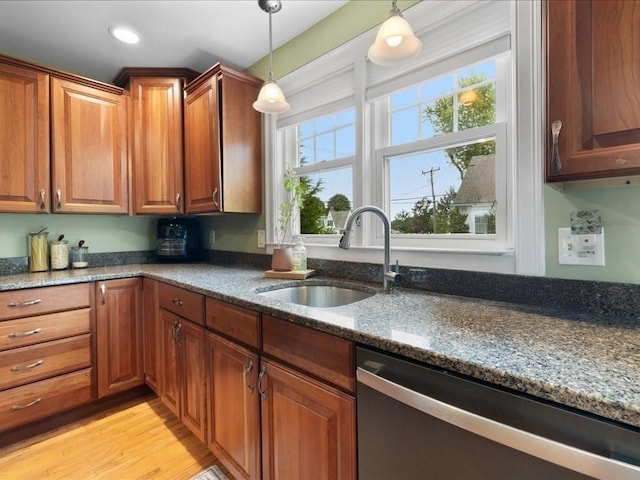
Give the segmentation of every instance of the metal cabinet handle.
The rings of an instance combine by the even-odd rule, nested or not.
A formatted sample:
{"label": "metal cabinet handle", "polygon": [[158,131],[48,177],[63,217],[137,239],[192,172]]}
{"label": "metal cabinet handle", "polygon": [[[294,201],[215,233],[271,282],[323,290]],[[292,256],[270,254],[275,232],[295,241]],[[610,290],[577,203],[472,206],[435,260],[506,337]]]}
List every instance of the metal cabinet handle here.
{"label": "metal cabinet handle", "polygon": [[17,365],[9,369],[13,372],[18,372],[27,370],[32,369],[41,365],[44,363],[44,360],[40,359],[28,365]]}
{"label": "metal cabinet handle", "polygon": [[216,200],[216,196],[218,192],[218,187],[216,187],[213,192],[212,195],[212,201],[215,207],[219,210],[220,208],[219,204]]}
{"label": "metal cabinet handle", "polygon": [[562,127],[562,123],[560,120],[556,120],[551,124],[552,136],[552,142],[553,140],[552,149],[552,166],[554,171],[558,172],[562,169],[562,165],[559,154],[558,141],[559,134]]}
{"label": "metal cabinet handle", "polygon": [[105,305],[106,301],[106,285],[101,283],[100,288],[101,304],[104,305]]}
{"label": "metal cabinet handle", "polygon": [[357,381],[387,396],[412,407],[426,414],[480,436],[573,471],[595,478],[638,478],[640,467],[635,465],[608,458],[545,438],[481,416],[435,399],[397,384],[358,366],[356,374]]}
{"label": "metal cabinet handle", "polygon": [[42,300],[38,298],[38,299],[31,300],[23,302],[11,302],[6,306],[11,307],[25,307],[34,305],[38,304],[42,302]]}
{"label": "metal cabinet handle", "polygon": [[254,366],[253,362],[251,359],[248,366],[244,371],[245,382],[250,393],[254,393],[255,389],[255,387],[250,384],[249,381],[248,377]]}
{"label": "metal cabinet handle", "polygon": [[173,340],[177,345],[176,330],[178,325],[178,321],[176,320],[175,320],[171,328],[172,341]]}
{"label": "metal cabinet handle", "polygon": [[263,365],[260,370],[258,378],[258,391],[260,395],[263,400],[267,398],[267,393],[263,390],[262,385],[262,380],[266,373],[266,366]]}
{"label": "metal cabinet handle", "polygon": [[33,335],[41,332],[43,330],[40,328],[36,328],[36,329],[25,332],[12,332],[7,335],[8,338],[19,338]]}
{"label": "metal cabinet handle", "polygon": [[57,189],[56,192],[57,201],[56,208],[59,209],[61,208],[62,196],[62,194],[61,189]]}
{"label": "metal cabinet handle", "polygon": [[172,299],[172,301],[173,304],[178,306],[182,306],[184,302],[183,301],[183,300],[176,298]]}
{"label": "metal cabinet handle", "polygon": [[182,326],[181,322],[176,321],[177,325],[175,331],[175,343],[179,346],[181,346],[183,342],[181,338],[180,332],[182,328]]}
{"label": "metal cabinet handle", "polygon": [[45,210],[46,208],[46,190],[43,188],[41,188],[39,192],[40,194],[40,208],[41,210]]}
{"label": "metal cabinet handle", "polygon": [[23,405],[13,405],[10,410],[15,410],[13,411],[25,409],[35,405],[41,402],[42,398],[41,397],[27,404]]}
{"label": "metal cabinet handle", "polygon": [[175,201],[177,209],[180,209],[181,207],[181,195],[182,194],[178,193],[176,195],[176,201]]}

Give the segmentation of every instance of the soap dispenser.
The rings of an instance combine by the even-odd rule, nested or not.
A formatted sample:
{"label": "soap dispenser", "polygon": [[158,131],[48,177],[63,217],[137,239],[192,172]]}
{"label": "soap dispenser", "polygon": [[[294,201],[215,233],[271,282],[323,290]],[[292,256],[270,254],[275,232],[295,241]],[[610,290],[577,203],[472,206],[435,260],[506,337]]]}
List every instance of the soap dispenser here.
{"label": "soap dispenser", "polygon": [[297,235],[293,249],[293,271],[307,271],[307,255],[306,248],[303,243],[303,238]]}

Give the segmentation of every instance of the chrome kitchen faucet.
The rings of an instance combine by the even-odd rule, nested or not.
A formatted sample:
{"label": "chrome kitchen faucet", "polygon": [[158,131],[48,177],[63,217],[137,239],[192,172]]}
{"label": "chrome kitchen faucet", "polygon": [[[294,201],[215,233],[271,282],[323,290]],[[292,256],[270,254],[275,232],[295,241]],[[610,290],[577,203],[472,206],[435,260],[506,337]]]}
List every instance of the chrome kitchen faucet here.
{"label": "chrome kitchen faucet", "polygon": [[390,223],[388,218],[383,210],[375,206],[362,206],[355,209],[348,217],[345,223],[345,228],[341,230],[342,236],[339,242],[339,247],[346,250],[350,249],[350,238],[352,231],[352,223],[359,218],[362,213],[367,212],[374,213],[379,216],[383,223],[384,229],[384,253],[383,276],[383,286],[386,291],[391,291],[393,287],[395,280],[399,278],[400,274],[391,270],[390,265]]}

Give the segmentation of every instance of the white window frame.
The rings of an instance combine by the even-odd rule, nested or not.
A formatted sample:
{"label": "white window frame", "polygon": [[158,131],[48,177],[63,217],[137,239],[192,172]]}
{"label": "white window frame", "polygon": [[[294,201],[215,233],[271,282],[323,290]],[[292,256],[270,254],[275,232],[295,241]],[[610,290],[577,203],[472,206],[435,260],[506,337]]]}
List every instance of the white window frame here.
{"label": "white window frame", "polygon": [[[543,88],[541,23],[542,11],[540,0],[525,2],[510,0],[511,42],[514,71],[511,79],[515,104],[509,130],[506,134],[509,152],[516,159],[512,171],[507,171],[507,190],[512,210],[507,243],[479,248],[418,248],[402,245],[394,238],[391,242],[392,260],[398,259],[401,265],[535,275],[544,275],[543,156]],[[279,82],[288,98],[293,98],[291,113],[278,119],[266,115],[265,136],[266,217],[268,252],[273,248],[277,207],[283,198],[282,177],[287,165],[287,156],[295,154],[287,144],[285,130],[276,128],[294,124],[351,106],[356,107],[356,153],[353,164],[354,206],[380,203],[379,190],[369,179],[376,174],[376,162],[383,163],[375,154],[375,145],[368,133],[374,118],[374,107],[366,96],[378,96],[397,81],[382,81],[386,75],[409,78],[416,69],[425,65],[419,58],[403,67],[392,69],[374,66],[367,61],[364,55],[376,32],[377,27],[282,78]],[[378,239],[382,229],[375,226],[378,219],[363,214],[362,228],[357,228],[349,251],[339,249],[334,234],[324,241],[315,235],[306,242],[309,257],[375,263],[382,262],[382,248]],[[491,8],[502,1],[471,0],[464,2],[420,2],[402,13],[425,43],[431,30],[453,15],[470,15],[474,9]],[[314,84],[321,85],[325,78],[342,86],[337,94],[334,89],[313,89]],[[353,79],[353,88],[335,80],[336,76],[347,71]],[[449,59],[441,58],[426,63],[426,67]],[[483,45],[470,46],[482,50]],[[305,89],[314,90],[305,96]]]}

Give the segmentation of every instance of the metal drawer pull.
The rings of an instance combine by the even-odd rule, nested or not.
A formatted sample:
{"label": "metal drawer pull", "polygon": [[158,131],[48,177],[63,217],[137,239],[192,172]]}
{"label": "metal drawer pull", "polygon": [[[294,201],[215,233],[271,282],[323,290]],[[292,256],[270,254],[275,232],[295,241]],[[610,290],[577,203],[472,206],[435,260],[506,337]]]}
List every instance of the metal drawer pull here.
{"label": "metal drawer pull", "polygon": [[17,365],[11,368],[11,372],[16,372],[28,370],[39,366],[43,364],[44,360],[40,359],[28,365]]}
{"label": "metal drawer pull", "polygon": [[55,208],[59,209],[61,208],[62,196],[62,194],[61,189],[57,189],[56,191],[57,203],[57,207]]}
{"label": "metal drawer pull", "polygon": [[10,338],[17,338],[29,336],[36,334],[41,332],[43,330],[41,328],[37,328],[35,329],[30,331],[24,332],[13,332],[8,334],[7,337]]}
{"label": "metal drawer pull", "polygon": [[176,206],[179,210],[181,206],[181,197],[180,193],[177,193],[176,196]]}
{"label": "metal drawer pull", "polygon": [[7,305],[9,307],[23,307],[35,305],[43,302],[42,301],[41,299],[35,299],[30,301],[22,302],[12,302]]}
{"label": "metal drawer pull", "polygon": [[183,300],[176,298],[172,299],[172,301],[173,304],[178,306],[182,306],[184,302],[183,301]]}
{"label": "metal drawer pull", "polygon": [[106,301],[106,285],[101,283],[100,288],[101,304],[104,305],[105,305]]}
{"label": "metal drawer pull", "polygon": [[567,445],[493,420],[440,401],[405,387],[359,367],[356,372],[357,381],[385,395],[431,416],[480,436],[562,467],[591,477],[603,479],[639,478],[640,467],[602,456]]}
{"label": "metal drawer pull", "polygon": [[25,409],[35,405],[41,402],[42,398],[41,397],[25,405],[13,405],[10,410],[15,410],[13,411]]}
{"label": "metal drawer pull", "polygon": [[260,395],[263,400],[267,398],[266,392],[262,389],[262,382],[263,378],[266,373],[266,366],[263,365],[260,370],[258,378],[258,391]]}
{"label": "metal drawer pull", "polygon": [[245,382],[250,393],[253,393],[255,389],[254,386],[250,385],[248,377],[250,372],[252,371],[254,365],[252,360],[250,360],[248,367],[244,370]]}

